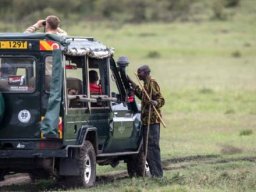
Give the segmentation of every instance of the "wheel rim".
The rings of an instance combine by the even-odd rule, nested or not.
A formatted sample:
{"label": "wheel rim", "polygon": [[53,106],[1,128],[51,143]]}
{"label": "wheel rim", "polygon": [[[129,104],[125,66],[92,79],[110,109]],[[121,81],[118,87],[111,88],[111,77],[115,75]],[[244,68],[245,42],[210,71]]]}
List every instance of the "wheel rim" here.
{"label": "wheel rim", "polygon": [[84,173],[84,179],[85,183],[88,183],[90,180],[92,171],[91,168],[91,161],[88,154],[87,154],[85,158]]}
{"label": "wheel rim", "polygon": [[150,173],[150,169],[147,161],[145,163],[145,171],[146,175],[148,173]]}

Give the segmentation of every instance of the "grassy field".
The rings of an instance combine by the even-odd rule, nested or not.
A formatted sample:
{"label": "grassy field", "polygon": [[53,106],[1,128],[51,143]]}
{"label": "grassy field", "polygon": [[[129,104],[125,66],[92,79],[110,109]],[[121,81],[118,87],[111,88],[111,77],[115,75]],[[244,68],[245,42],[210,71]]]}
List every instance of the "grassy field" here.
{"label": "grassy field", "polygon": [[[74,28],[68,28],[69,34],[93,36],[116,49],[115,59],[124,54],[130,58],[129,74],[135,79],[133,72],[142,64],[148,64],[152,69],[152,76],[159,81],[167,103],[163,109],[164,119],[169,127],[162,129],[162,152],[163,158],[201,154],[220,154],[226,146],[230,146],[241,149],[244,153],[255,153],[256,135],[256,65],[255,61],[256,43],[256,29],[253,24],[256,19],[254,1],[248,0],[242,2],[240,7],[229,16],[227,21],[203,21],[178,23],[165,23],[134,25],[119,25],[114,23],[104,24],[93,24],[89,23],[79,24]],[[249,135],[243,134],[249,132]],[[83,26],[84,30],[80,31]]]}
{"label": "grassy field", "polygon": [[[167,129],[161,128],[161,152],[166,176],[160,180],[147,178],[143,179],[132,179],[124,177],[99,181],[95,187],[86,191],[124,191],[128,192],[147,191],[226,191],[256,191],[256,61],[256,30],[255,26],[256,16],[256,9],[254,0],[243,0],[239,8],[230,15],[226,21],[203,21],[178,23],[162,23],[134,25],[121,25],[114,23],[80,23],[68,27],[64,23],[64,28],[72,35],[78,35],[93,36],[110,46],[116,49],[115,59],[124,54],[130,58],[129,74],[135,79],[133,72],[142,64],[148,64],[152,70],[152,75],[160,84],[163,93],[166,99],[166,104],[163,109],[163,115],[167,125]],[[118,169],[106,168],[98,168],[99,175],[104,176],[104,172],[120,171],[125,170],[125,166],[121,164]],[[39,183],[33,187],[44,190],[61,190],[65,188],[52,188],[51,184]],[[71,189],[73,191],[83,191],[84,189]]]}

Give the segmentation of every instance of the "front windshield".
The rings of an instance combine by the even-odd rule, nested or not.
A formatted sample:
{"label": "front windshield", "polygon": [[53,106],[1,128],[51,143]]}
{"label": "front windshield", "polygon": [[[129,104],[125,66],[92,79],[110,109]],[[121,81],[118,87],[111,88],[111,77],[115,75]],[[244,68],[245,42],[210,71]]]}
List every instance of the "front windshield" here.
{"label": "front windshield", "polygon": [[20,92],[24,93],[28,92],[29,93],[34,91],[35,89],[35,61],[33,58],[29,57],[0,57],[0,91],[2,92],[15,93]]}

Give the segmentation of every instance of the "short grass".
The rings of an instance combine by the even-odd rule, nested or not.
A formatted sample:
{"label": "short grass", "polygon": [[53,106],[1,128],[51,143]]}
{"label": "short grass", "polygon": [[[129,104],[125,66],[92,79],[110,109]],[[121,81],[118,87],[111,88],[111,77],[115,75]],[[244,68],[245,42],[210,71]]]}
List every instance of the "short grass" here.
{"label": "short grass", "polygon": [[[75,25],[68,23],[63,23],[70,35],[78,35],[93,36],[116,49],[115,58],[124,55],[128,56],[130,60],[129,73],[131,77],[135,79],[133,72],[142,64],[148,64],[152,70],[152,75],[159,83],[166,100],[166,104],[163,109],[163,116],[168,128],[161,128],[161,152],[163,160],[184,157],[201,155],[205,156],[216,155],[223,159],[256,156],[256,49],[256,30],[255,26],[256,14],[255,2],[251,0],[244,0],[238,9],[231,14],[226,21],[210,21],[175,23],[154,23],[135,25],[123,25],[115,23],[100,23],[80,22]],[[87,191],[124,191],[128,192],[147,191],[256,191],[255,161],[238,160],[236,161],[205,163],[201,161],[165,171],[165,176],[162,180],[148,179],[132,179],[126,178],[105,183],[101,183]],[[108,167],[98,167],[99,175],[116,170]],[[117,170],[124,170],[126,166],[122,164]],[[74,191],[83,191],[83,189],[74,189]]]}

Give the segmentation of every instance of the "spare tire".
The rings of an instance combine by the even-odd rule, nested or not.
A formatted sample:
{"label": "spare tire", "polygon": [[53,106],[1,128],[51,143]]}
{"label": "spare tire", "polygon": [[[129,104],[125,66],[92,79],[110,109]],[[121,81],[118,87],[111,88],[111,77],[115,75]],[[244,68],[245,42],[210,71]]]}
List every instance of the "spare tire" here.
{"label": "spare tire", "polygon": [[0,123],[2,120],[4,115],[5,107],[4,98],[1,92],[0,94]]}

